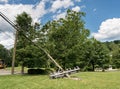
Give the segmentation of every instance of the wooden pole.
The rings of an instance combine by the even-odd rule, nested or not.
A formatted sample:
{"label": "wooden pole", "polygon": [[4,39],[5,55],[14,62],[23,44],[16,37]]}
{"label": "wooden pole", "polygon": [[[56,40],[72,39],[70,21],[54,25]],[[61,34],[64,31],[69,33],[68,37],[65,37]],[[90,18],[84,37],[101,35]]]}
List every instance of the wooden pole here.
{"label": "wooden pole", "polygon": [[[11,25],[13,26],[11,27],[14,27],[16,31],[15,38],[15,40],[13,52],[12,66],[11,74],[15,74],[14,73],[15,59],[16,53],[16,49],[17,39],[18,33],[20,29],[21,28],[17,26],[11,21],[3,14],[0,12],[0,16],[5,20]],[[45,52],[50,59],[54,62],[56,66],[60,68],[62,71],[63,69],[52,57],[49,53],[37,45],[28,38],[23,34],[23,36],[31,42],[36,46]],[[71,76],[67,75],[65,76],[69,77]]]}
{"label": "wooden pole", "polygon": [[[57,67],[63,71],[65,70],[55,61],[49,53],[46,52],[48,51],[43,50],[47,55],[54,63]],[[70,78],[70,77],[66,72],[65,76],[66,74],[66,77]]]}
{"label": "wooden pole", "polygon": [[15,60],[16,54],[16,47],[17,43],[18,31],[16,31],[15,36],[14,47],[13,52],[12,65],[11,74],[14,74]]}

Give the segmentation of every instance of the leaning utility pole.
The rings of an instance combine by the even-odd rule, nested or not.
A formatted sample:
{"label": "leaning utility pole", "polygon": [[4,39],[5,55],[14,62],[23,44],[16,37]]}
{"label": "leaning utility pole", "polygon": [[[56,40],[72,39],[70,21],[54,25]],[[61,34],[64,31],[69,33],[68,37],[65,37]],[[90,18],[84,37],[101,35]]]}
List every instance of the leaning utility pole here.
{"label": "leaning utility pole", "polygon": [[[25,38],[26,39],[28,40],[34,45],[44,52],[48,57],[48,59],[49,57],[51,61],[60,69],[64,71],[62,67],[56,62],[48,52],[38,45],[32,41],[32,40],[25,36],[25,34],[22,34]],[[15,25],[13,22],[8,19],[5,15],[0,12],[0,16],[6,21],[13,27],[15,28],[16,32],[18,31],[19,32],[20,31],[20,27]],[[16,48],[17,38],[16,36],[15,38],[15,43],[14,47],[13,60],[13,68],[12,73],[14,73],[14,66],[15,58]],[[71,77],[67,74],[66,75],[67,77]],[[15,35],[17,36],[17,34]]]}
{"label": "leaning utility pole", "polygon": [[13,27],[14,27],[16,31],[15,35],[15,39],[13,52],[12,67],[11,74],[14,74],[14,70],[15,62],[16,50],[17,39],[18,31],[18,27],[11,21],[2,13],[0,11],[0,16],[6,21]]}
{"label": "leaning utility pole", "polygon": [[15,60],[16,56],[16,49],[17,43],[18,31],[16,31],[15,36],[14,46],[13,51],[13,52],[12,65],[11,74],[14,74]]}

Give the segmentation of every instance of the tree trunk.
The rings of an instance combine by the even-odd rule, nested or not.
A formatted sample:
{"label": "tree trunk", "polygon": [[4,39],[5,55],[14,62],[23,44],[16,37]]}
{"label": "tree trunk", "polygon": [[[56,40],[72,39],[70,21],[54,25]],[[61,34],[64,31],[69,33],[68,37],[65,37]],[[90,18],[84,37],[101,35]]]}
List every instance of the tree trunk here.
{"label": "tree trunk", "polygon": [[92,61],[92,71],[95,71],[94,61],[93,63]]}
{"label": "tree trunk", "polygon": [[21,70],[21,74],[24,74],[24,65],[22,63]]}
{"label": "tree trunk", "polygon": [[103,67],[102,72],[105,72],[105,69]]}

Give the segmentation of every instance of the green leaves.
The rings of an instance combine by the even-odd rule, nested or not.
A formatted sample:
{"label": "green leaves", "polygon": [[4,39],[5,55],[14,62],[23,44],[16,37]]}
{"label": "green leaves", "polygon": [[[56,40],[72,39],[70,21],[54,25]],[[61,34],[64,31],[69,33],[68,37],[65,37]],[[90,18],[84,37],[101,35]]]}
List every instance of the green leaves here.
{"label": "green leaves", "polygon": [[[71,10],[68,10],[65,19],[61,19],[54,21],[52,21],[48,23],[44,26],[47,26],[48,36],[45,38],[48,38],[47,44],[52,44],[50,45],[52,46],[48,45],[48,49],[50,53],[64,68],[67,67],[72,67],[76,65],[79,58],[82,58],[80,57],[81,52],[80,49],[82,49],[82,45],[87,38],[89,34],[88,35],[89,31],[88,30],[84,28],[84,23],[82,19],[82,16],[84,16],[84,13],[80,12],[76,12]],[[45,27],[44,29],[46,29]]]}
{"label": "green leaves", "polygon": [[104,69],[104,67],[103,66],[110,63],[110,58],[109,54],[108,56],[109,52],[106,46],[102,43],[94,39],[90,39],[87,43],[87,45],[86,49],[87,47],[86,52],[87,50],[86,54],[86,58],[88,61],[89,66],[93,66],[92,67],[93,72],[95,69],[95,65],[97,65],[99,67]]}
{"label": "green leaves", "polygon": [[109,53],[111,61],[110,59],[110,61],[113,68],[120,68],[120,40],[114,40],[116,41],[106,42],[105,43],[108,48],[110,52]]}
{"label": "green leaves", "polygon": [[21,35],[24,34],[30,39],[33,40],[35,40],[35,43],[49,52],[52,57],[64,68],[68,68],[78,66],[85,68],[85,67],[89,69],[92,68],[93,71],[96,65],[100,67],[105,68],[106,65],[109,61],[109,55],[107,48],[100,42],[94,39],[88,39],[89,34],[90,36],[90,31],[84,27],[85,23],[82,18],[85,16],[85,13],[81,12],[76,12],[68,9],[67,14],[64,19],[62,18],[61,18],[58,20],[49,21],[49,22],[44,25],[45,26],[40,27],[40,24],[36,23],[35,25],[32,25],[32,21],[31,17],[27,14],[25,12],[18,16],[16,21],[18,26],[20,26],[22,30],[19,32],[18,45],[17,45],[19,57],[20,61],[28,62],[28,64],[34,62],[35,66],[41,67],[45,67],[49,66],[54,67],[47,58],[45,54],[41,51],[35,47],[31,45],[29,45],[29,42]]}

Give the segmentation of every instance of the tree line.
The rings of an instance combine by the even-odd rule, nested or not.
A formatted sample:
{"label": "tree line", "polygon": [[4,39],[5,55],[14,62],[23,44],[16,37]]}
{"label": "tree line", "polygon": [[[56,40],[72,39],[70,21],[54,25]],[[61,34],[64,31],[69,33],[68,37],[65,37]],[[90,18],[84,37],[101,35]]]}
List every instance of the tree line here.
{"label": "tree line", "polygon": [[[25,12],[16,16],[15,24],[21,28],[18,33],[17,47],[16,56],[16,60],[15,62],[16,66],[22,65],[22,72],[24,72],[24,67],[33,68],[52,68],[57,69],[57,68],[52,61],[50,61],[46,54],[41,50],[24,37],[23,34],[27,37],[33,42],[41,47],[47,51],[64,69],[68,68],[72,68],[76,66],[80,67],[82,71],[95,71],[95,68],[101,68],[103,71],[111,65],[115,68],[120,68],[120,53],[119,55],[120,49],[120,41],[118,40],[111,42],[102,42],[98,41],[94,38],[90,38],[90,30],[85,28],[85,23],[83,19],[86,13],[82,12],[76,12],[71,10],[67,10],[67,14],[66,14],[65,18],[61,18],[57,20],[48,21],[46,24],[42,25],[39,23],[33,23],[31,16]],[[4,59],[7,65],[11,67],[12,53],[13,48],[9,50],[3,47],[5,46],[0,45],[0,59]]]}

